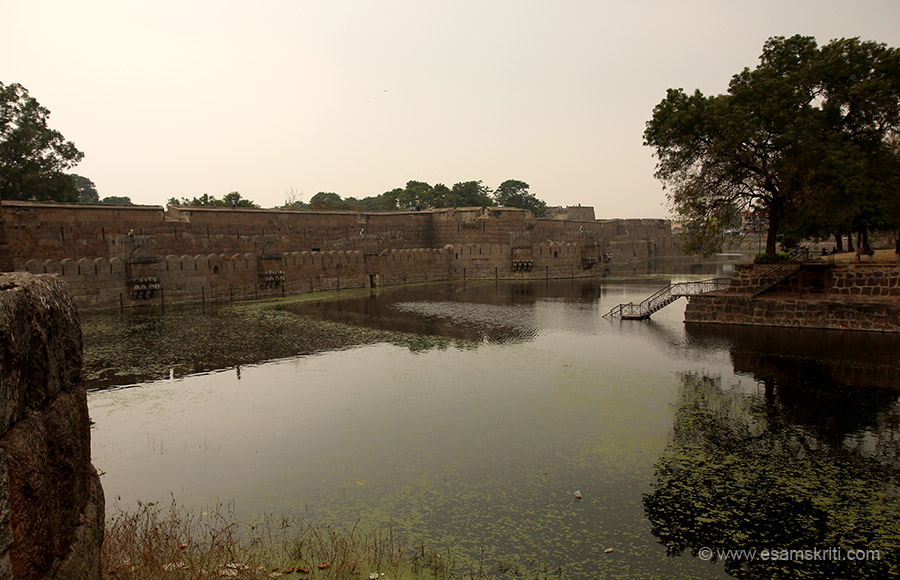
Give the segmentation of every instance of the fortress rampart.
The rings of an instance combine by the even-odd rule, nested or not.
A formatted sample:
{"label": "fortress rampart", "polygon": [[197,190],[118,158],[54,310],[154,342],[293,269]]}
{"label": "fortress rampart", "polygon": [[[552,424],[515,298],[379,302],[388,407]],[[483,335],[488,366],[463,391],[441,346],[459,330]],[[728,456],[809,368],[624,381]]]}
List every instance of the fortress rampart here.
{"label": "fortress rampart", "polygon": [[1,207],[10,258],[15,270],[61,275],[81,308],[127,307],[152,301],[177,302],[249,298],[322,290],[438,280],[585,277],[596,276],[606,262],[622,264],[675,253],[670,226],[667,220],[592,220],[537,219],[528,211],[509,208],[470,208],[400,212],[292,211],[140,206],[89,206],[5,201]]}

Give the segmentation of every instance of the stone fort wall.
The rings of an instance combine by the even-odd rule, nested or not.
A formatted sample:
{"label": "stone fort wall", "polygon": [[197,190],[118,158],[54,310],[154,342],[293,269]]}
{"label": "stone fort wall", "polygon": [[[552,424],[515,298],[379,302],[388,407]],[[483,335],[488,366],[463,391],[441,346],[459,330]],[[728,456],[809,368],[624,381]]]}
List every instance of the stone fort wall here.
{"label": "stone fort wall", "polygon": [[2,206],[2,202],[0,202],[0,272],[4,272],[13,271],[14,268],[11,254],[9,248],[5,230],[5,223],[3,217]]}
{"label": "stone fort wall", "polygon": [[61,275],[81,308],[125,307],[153,301],[176,302],[250,298],[319,290],[378,286],[410,282],[463,279],[522,279],[596,276],[605,262],[623,264],[676,253],[668,220],[581,220],[535,219],[531,212],[509,208],[471,208],[409,212],[362,213],[338,211],[299,211],[187,208],[147,206],[90,206],[5,202],[2,207],[10,257],[16,270]]}

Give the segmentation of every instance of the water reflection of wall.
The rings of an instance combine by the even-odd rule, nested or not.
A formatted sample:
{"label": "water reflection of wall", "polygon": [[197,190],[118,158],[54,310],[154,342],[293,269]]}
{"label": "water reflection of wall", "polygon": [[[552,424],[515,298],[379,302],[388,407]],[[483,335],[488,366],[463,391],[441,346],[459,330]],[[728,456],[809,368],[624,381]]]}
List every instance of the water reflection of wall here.
{"label": "water reflection of wall", "polygon": [[333,321],[393,331],[444,337],[475,342],[512,343],[532,340],[538,331],[534,311],[531,307],[538,301],[549,298],[593,303],[601,293],[601,283],[595,280],[547,280],[539,283],[512,283],[508,282],[461,284],[401,288],[363,297],[298,304],[290,307],[298,312],[311,313]]}
{"label": "water reflection of wall", "polygon": [[734,262],[732,257],[715,257],[708,259],[700,260],[695,256],[668,255],[651,258],[646,261],[637,261],[626,263],[611,262],[605,266],[607,273],[612,276],[677,275],[706,276],[720,278],[730,278],[734,270]]}
{"label": "water reflection of wall", "polygon": [[759,379],[804,376],[854,387],[879,387],[889,389],[900,389],[900,356],[900,336],[890,334],[852,333],[836,330],[823,330],[692,324],[686,324],[686,335],[690,345],[700,348],[707,344],[727,345],[736,371],[752,375]]}
{"label": "water reflection of wall", "polygon": [[159,308],[85,314],[86,376],[91,388],[133,383],[262,362],[268,360],[386,341],[418,350],[444,348],[451,344],[466,348],[485,342],[512,343],[533,340],[539,325],[532,305],[543,299],[564,300],[592,309],[604,288],[597,280],[547,280],[536,283],[478,282],[403,286],[348,293],[337,299],[332,294],[320,300],[289,302],[181,306],[161,312]]}

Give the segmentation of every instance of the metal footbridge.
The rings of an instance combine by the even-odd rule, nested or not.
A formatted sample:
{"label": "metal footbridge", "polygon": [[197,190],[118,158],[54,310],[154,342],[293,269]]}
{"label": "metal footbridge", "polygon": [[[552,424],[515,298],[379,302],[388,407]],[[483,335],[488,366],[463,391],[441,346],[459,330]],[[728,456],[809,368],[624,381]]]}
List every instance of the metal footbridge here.
{"label": "metal footbridge", "polygon": [[616,318],[634,320],[648,319],[651,315],[683,296],[690,296],[727,288],[731,282],[731,278],[717,278],[708,280],[672,283],[636,305],[634,302],[620,304],[605,314],[604,318]]}

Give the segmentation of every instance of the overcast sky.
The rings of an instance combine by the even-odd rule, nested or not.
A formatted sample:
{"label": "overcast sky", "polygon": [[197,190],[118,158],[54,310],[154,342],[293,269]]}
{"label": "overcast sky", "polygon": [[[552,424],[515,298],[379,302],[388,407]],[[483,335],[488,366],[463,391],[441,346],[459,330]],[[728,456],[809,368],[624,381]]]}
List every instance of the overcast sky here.
{"label": "overcast sky", "polygon": [[856,36],[900,47],[900,1],[896,0],[695,0],[545,0],[425,0],[81,1],[0,0],[0,82],[23,84],[51,113],[50,122],[86,154],[74,171],[93,180],[101,196],[128,195],[137,204],[164,204],[169,197],[220,196],[234,190],[268,208],[282,203],[291,188],[305,201],[319,191],[334,191],[343,197],[377,195],[414,179],[434,184],[481,180],[492,189],[508,178],[521,180],[550,205],[594,205],[598,217],[667,217],[665,195],[655,178],[652,151],[642,145],[643,127],[669,87],[722,94],[733,74],[756,65],[764,41],[771,36],[812,35],[823,45],[833,38]]}

